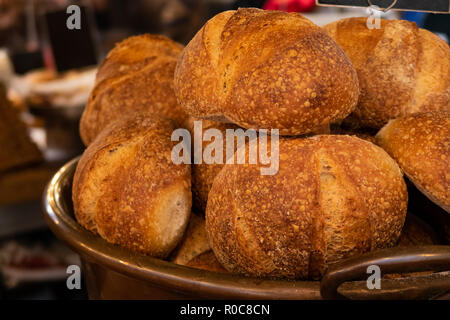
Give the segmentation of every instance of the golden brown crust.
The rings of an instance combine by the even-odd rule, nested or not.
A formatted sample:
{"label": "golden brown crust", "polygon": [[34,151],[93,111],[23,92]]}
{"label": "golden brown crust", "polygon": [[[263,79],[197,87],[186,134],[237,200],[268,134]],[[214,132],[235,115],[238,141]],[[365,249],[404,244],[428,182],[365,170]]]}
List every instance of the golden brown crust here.
{"label": "golden brown crust", "polygon": [[230,272],[262,277],[319,278],[326,270],[328,264],[375,249],[393,246],[399,237],[406,214],[407,194],[401,171],[395,162],[380,148],[371,143],[355,137],[327,135],[303,139],[282,138],[279,145],[280,155],[279,172],[272,176],[260,175],[259,165],[226,165],[214,180],[207,204],[206,223],[211,246],[220,263]]}
{"label": "golden brown crust", "polygon": [[166,116],[176,121],[177,126],[181,126],[185,120],[186,116],[182,109],[178,106],[173,90],[173,75],[178,57],[182,50],[182,46],[163,36],[156,36],[147,34],[128,38],[117,45],[108,55],[98,70],[95,86],[91,94],[80,123],[80,134],[85,144],[89,145],[102,129],[112,122],[134,112],[142,113],[143,112]]}
{"label": "golden brown crust", "polygon": [[376,137],[377,143],[389,153],[399,164],[402,169],[408,177],[416,186],[420,190],[429,198],[450,213],[450,112],[430,112],[428,113],[416,114],[392,120],[380,130]]}
{"label": "golden brown crust", "polygon": [[[205,213],[208,195],[213,183],[215,177],[220,171],[225,164],[218,163],[208,164],[203,162],[200,164],[194,164],[191,166],[192,174],[192,184],[193,208],[203,215]],[[227,128],[228,129],[236,129],[240,127],[230,123],[224,123],[213,121],[190,118],[192,123],[187,126],[191,132],[191,136],[193,137],[193,121],[202,121],[203,134],[207,129],[216,129],[220,131],[225,138]],[[225,163],[226,151],[226,142],[222,140],[223,146],[223,159]],[[202,146],[202,152],[205,150],[206,146],[210,144],[210,141],[203,141]]]}
{"label": "golden brown crust", "polygon": [[187,266],[198,269],[210,271],[220,273],[228,273],[228,271],[219,263],[212,250],[203,253],[197,256],[188,262],[186,265]]}
{"label": "golden brown crust", "polygon": [[278,128],[283,135],[295,135],[307,133],[328,123],[342,119],[352,111],[358,99],[359,91],[356,73],[348,59],[336,43],[320,28],[299,14],[253,9],[240,9],[236,11],[226,11],[209,20],[184,49],[176,67],[174,85],[177,99],[189,115],[196,117],[230,121],[244,128]]}
{"label": "golden brown crust", "polygon": [[346,121],[369,127],[380,128],[389,120],[397,117],[418,112],[441,110],[450,110],[450,49],[447,43],[427,30],[419,29],[415,23],[402,20],[382,20],[381,29],[367,29],[365,18],[347,18],[323,26],[333,38],[340,45],[352,62],[357,71],[361,90],[358,107]]}
{"label": "golden brown crust", "polygon": [[99,234],[108,241],[134,250],[158,257],[165,257],[173,250],[182,236],[188,221],[191,208],[190,169],[189,165],[174,165],[171,159],[171,150],[174,144],[171,140],[171,134],[174,126],[172,121],[147,114],[126,117],[107,126],[85,151],[78,164],[73,183],[73,198],[75,215],[79,223],[88,229]]}
{"label": "golden brown crust", "polygon": [[186,265],[192,260],[198,256],[206,252],[211,250],[205,227],[205,219],[196,214],[192,212],[190,219],[187,229],[183,238],[176,250],[171,254],[171,261],[177,264]]}

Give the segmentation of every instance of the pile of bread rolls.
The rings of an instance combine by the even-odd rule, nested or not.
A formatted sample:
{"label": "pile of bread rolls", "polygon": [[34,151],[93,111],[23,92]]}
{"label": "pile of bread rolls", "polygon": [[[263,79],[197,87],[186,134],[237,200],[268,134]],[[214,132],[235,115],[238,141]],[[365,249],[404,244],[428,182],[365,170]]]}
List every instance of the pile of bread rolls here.
{"label": "pile of bread rolls", "polygon": [[[221,12],[206,23],[185,48],[164,37],[147,35],[132,37],[119,44],[109,54],[99,69],[95,85],[81,121],[80,131],[87,148],[78,165],[73,184],[73,198],[76,218],[81,225],[110,242],[138,252],[193,267],[220,272],[229,272],[256,277],[301,279],[320,279],[330,264],[370,251],[397,245],[405,220],[408,196],[403,173],[429,198],[448,212],[450,207],[450,48],[443,40],[407,21],[383,21],[380,29],[368,30],[363,19],[344,19],[321,28],[299,14],[251,9]],[[171,159],[173,129],[184,127],[191,131],[193,120],[203,120],[203,129],[216,128],[223,132],[228,128],[279,129],[279,171],[273,175],[261,175],[259,168],[264,164],[175,164]]]}

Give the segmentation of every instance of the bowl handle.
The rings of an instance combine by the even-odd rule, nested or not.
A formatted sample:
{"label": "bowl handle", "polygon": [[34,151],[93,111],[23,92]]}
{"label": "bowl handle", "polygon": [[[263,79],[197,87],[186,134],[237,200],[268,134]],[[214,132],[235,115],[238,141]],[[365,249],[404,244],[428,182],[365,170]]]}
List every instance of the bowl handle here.
{"label": "bowl handle", "polygon": [[346,297],[338,292],[339,286],[345,282],[351,281],[366,280],[372,274],[368,273],[368,267],[374,265],[379,267],[382,274],[431,271],[443,271],[450,270],[450,246],[436,245],[432,246],[406,247],[398,247],[374,251],[355,258],[350,258],[337,263],[330,266],[320,283],[320,290],[321,294],[324,299],[346,299]]}

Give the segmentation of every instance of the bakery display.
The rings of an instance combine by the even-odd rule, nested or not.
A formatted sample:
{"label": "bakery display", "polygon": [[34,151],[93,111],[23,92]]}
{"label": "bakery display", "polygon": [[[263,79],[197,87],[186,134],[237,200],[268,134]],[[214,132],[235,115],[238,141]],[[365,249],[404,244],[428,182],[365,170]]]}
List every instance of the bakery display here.
{"label": "bakery display", "polygon": [[358,105],[353,113],[346,121],[361,126],[380,128],[391,119],[418,112],[437,111],[450,111],[450,49],[447,43],[431,32],[417,27],[415,23],[403,20],[381,20],[381,29],[368,29],[366,24],[367,18],[348,18],[328,24],[324,27],[332,38],[340,45],[352,62],[357,71],[361,90]]}
{"label": "bakery display", "polygon": [[183,50],[175,70],[174,87],[178,101],[185,111],[193,117],[233,123],[245,128],[266,129],[277,128],[282,135],[296,135],[308,133],[331,122],[342,120],[355,108],[358,99],[359,91],[357,75],[350,61],[339,46],[320,28],[298,13],[288,13],[273,11],[266,11],[253,8],[222,12],[208,21]]}
{"label": "bakery display", "polygon": [[182,237],[191,212],[191,188],[190,167],[186,165],[174,165],[171,159],[171,149],[174,144],[171,140],[171,134],[175,127],[171,120],[153,116],[148,114],[140,114],[127,117],[106,127],[86,150],[81,158],[76,171],[73,183],[73,199],[75,215],[79,223],[89,230],[97,233],[109,242],[121,245],[132,250],[148,254],[155,257],[167,257],[177,245]]}
{"label": "bakery display", "polygon": [[279,173],[271,176],[260,175],[259,165],[226,165],[214,181],[208,200],[206,215],[206,224],[211,246],[221,264],[230,272],[261,277],[283,277],[295,279],[319,279],[331,263],[372,250],[393,246],[397,241],[403,226],[406,212],[407,194],[401,171],[395,162],[385,151],[371,143],[355,137],[346,136],[324,135],[305,139],[281,139],[279,147],[280,153]]}
{"label": "bakery display", "polygon": [[420,191],[421,191],[431,200],[448,212],[450,211],[450,112],[445,112],[432,112],[410,115],[392,120],[379,131],[376,137],[377,143],[383,148],[397,161],[404,172]]}
{"label": "bakery display", "polygon": [[100,132],[104,128],[109,124],[131,113],[140,113],[145,112],[160,115],[164,115],[176,121],[178,126],[182,126],[186,117],[183,111],[178,105],[173,90],[173,74],[178,56],[182,50],[181,45],[165,37],[146,34],[128,38],[117,45],[108,55],[98,70],[94,88],[87,104],[80,123],[80,134],[85,144],[89,145]]}
{"label": "bakery display", "polygon": [[[404,272],[384,261],[384,254],[397,264],[424,259],[435,262],[422,246],[444,244],[446,240],[426,218],[433,230],[411,217],[411,212],[429,216],[428,208],[408,205],[410,181],[435,203],[449,211],[449,136],[450,55],[448,45],[432,34],[407,21],[382,21],[381,29],[369,30],[362,19],[341,20],[321,28],[299,14],[248,8],[221,12],[208,21],[185,47],[165,37],[147,34],[122,40],[107,56],[99,68],[78,129],[86,148],[79,161],[75,159],[61,169],[47,189],[45,208],[49,213],[47,219],[57,235],[66,240],[85,258],[98,257],[87,263],[91,278],[109,267],[120,282],[132,277],[136,286],[171,288],[187,296],[199,288],[219,298],[320,297],[322,285],[338,266],[355,261],[363,267],[374,256],[390,268],[382,277],[390,280],[429,276],[442,271],[437,264],[418,270],[413,266]],[[356,282],[367,278],[365,273],[346,280]],[[71,193],[72,203],[61,205],[62,199]]]}

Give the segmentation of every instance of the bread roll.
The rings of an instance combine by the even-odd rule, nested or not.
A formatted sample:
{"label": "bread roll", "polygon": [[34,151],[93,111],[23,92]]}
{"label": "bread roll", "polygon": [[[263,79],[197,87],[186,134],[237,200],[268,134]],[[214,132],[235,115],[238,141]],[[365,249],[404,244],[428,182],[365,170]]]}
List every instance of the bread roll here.
{"label": "bread roll", "polygon": [[158,115],[163,115],[175,120],[177,126],[181,126],[185,120],[186,115],[178,105],[173,90],[173,74],[177,59],[182,49],[181,45],[165,37],[146,34],[128,38],[117,45],[107,56],[98,71],[94,88],[87,104],[80,123],[80,134],[85,144],[89,145],[93,140],[108,124],[134,112],[145,112]]}
{"label": "bread roll", "polygon": [[359,93],[357,75],[349,60],[340,48],[323,30],[298,13],[288,13],[276,11],[265,11],[253,8],[222,12],[209,20],[184,49],[176,67],[174,86],[178,101],[187,113],[195,117],[234,123],[244,128],[265,129],[279,129],[281,135],[296,135],[308,133],[331,122],[345,118],[354,108],[357,102]]}
{"label": "bread roll", "polygon": [[381,29],[368,29],[366,25],[367,18],[347,18],[327,25],[324,27],[342,48],[350,59],[357,71],[361,90],[361,94],[357,108],[347,120],[361,125],[380,129],[388,120],[401,116],[414,113],[428,111],[450,110],[450,49],[447,43],[436,35],[426,30],[418,28],[415,23],[402,20],[381,20]]}
{"label": "bread roll", "polygon": [[193,268],[220,273],[228,273],[228,271],[219,263],[212,250],[208,251],[203,253],[197,256],[188,262],[188,263],[185,265]]}
{"label": "bread roll", "polygon": [[105,128],[86,150],[80,160],[75,173],[73,185],[73,198],[75,217],[82,226],[98,234],[109,242],[156,257],[167,257],[182,237],[189,219],[191,208],[190,165],[174,165],[170,157],[174,142],[170,141],[174,125],[172,121],[143,114],[128,117],[113,123]]}
{"label": "bread roll", "polygon": [[207,236],[205,225],[205,220],[197,214],[193,213],[190,218],[189,224],[186,231],[183,239],[176,250],[172,255],[171,261],[177,264],[186,265],[190,261],[201,254],[211,250]]}
{"label": "bread roll", "polygon": [[383,148],[397,161],[404,172],[420,191],[422,191],[428,198],[448,212],[450,211],[450,112],[428,112],[430,113],[415,114],[396,119],[391,121],[379,131],[376,137],[378,144]]}
{"label": "bread roll", "polygon": [[219,262],[230,272],[259,277],[285,277],[295,279],[318,279],[326,270],[328,265],[345,258],[358,255],[368,251],[395,245],[401,232],[405,217],[407,204],[407,192],[401,171],[393,159],[380,148],[373,144],[355,137],[345,136],[326,135],[303,139],[281,139],[279,143],[279,172],[274,175],[260,175],[260,165],[226,165],[215,179],[209,195],[206,214],[206,224],[211,246]]}

